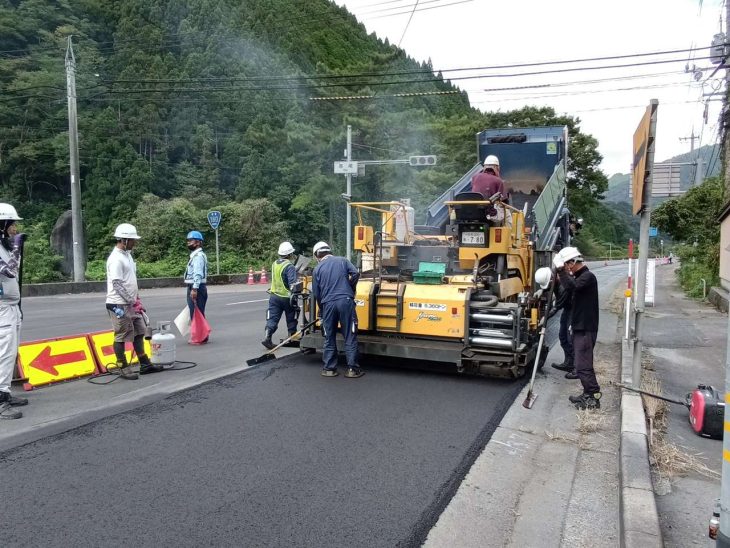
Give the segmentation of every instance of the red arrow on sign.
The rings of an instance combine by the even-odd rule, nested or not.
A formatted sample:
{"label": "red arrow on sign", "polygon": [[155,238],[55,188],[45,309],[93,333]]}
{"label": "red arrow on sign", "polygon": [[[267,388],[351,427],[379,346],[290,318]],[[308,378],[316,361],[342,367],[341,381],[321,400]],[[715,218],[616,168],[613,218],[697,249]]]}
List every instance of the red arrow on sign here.
{"label": "red arrow on sign", "polygon": [[[107,345],[109,346],[105,346],[101,347],[101,351],[103,356],[109,356],[115,354],[113,345]],[[125,342],[125,351],[129,351],[133,350],[133,343],[127,342]]]}
{"label": "red arrow on sign", "polygon": [[58,372],[56,366],[78,362],[86,360],[86,354],[83,350],[52,355],[52,350],[50,345],[45,347],[37,357],[32,360],[29,366],[45,372],[54,376],[58,376]]}

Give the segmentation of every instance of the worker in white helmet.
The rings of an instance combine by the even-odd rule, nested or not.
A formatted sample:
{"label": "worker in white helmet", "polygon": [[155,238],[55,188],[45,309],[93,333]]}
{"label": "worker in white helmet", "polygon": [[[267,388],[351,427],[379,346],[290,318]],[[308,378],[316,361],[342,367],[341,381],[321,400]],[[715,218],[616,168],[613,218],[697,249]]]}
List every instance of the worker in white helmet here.
{"label": "worker in white helmet", "polygon": [[356,287],[360,274],[353,264],[345,258],[332,255],[330,246],[325,242],[318,242],[313,248],[313,253],[319,264],[315,267],[312,277],[312,292],[322,319],[322,328],[325,341],[323,348],[323,368],[321,374],[325,377],[337,377],[338,354],[336,340],[338,324],[343,337],[347,364],[346,378],[358,378],[364,374],[358,363],[357,322],[354,299]]}
{"label": "worker in white helmet", "polygon": [[25,234],[18,234],[17,221],[21,220],[12,204],[0,203],[0,419],[17,419],[22,417],[22,413],[14,408],[28,404],[28,399],[11,395],[11,383],[17,356],[22,316],[20,308],[20,267]]}
{"label": "worker in white helmet", "polygon": [[472,178],[471,184],[472,192],[476,192],[481,193],[484,198],[488,199],[498,193],[506,200],[507,196],[504,183],[500,176],[500,168],[499,159],[494,155],[488,155],[483,162],[483,170]]}
{"label": "worker in white helmet", "polygon": [[296,302],[292,302],[292,295],[301,291],[298,283],[297,272],[292,260],[296,250],[290,242],[286,241],[280,244],[277,253],[279,257],[271,266],[271,284],[269,302],[266,318],[265,335],[262,345],[269,349],[273,349],[276,345],[271,339],[277,328],[281,317],[285,314],[289,338],[297,332],[297,323],[298,309]]}
{"label": "worker in white helmet", "polygon": [[110,317],[114,333],[113,347],[116,358],[116,364],[122,378],[130,380],[138,379],[138,374],[128,362],[125,352],[125,342],[131,342],[140,364],[139,374],[146,374],[161,371],[163,366],[152,364],[144,349],[144,336],[147,325],[145,310],[140,300],[136,272],[136,266],[131,252],[140,238],[135,227],[127,222],[117,226],[114,235],[116,243],[106,263],[107,287],[106,308]]}

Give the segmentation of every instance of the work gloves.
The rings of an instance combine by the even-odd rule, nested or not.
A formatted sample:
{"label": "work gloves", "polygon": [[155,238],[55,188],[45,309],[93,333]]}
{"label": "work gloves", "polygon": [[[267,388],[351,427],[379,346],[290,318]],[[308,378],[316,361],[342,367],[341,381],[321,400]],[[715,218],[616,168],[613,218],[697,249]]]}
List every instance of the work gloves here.
{"label": "work gloves", "polygon": [[146,310],[142,304],[141,300],[137,297],[133,305],[133,309],[137,314],[141,314],[145,312]]}
{"label": "work gloves", "polygon": [[14,236],[12,240],[14,249],[15,248],[22,248],[23,245],[27,237],[28,236],[24,233],[19,233]]}

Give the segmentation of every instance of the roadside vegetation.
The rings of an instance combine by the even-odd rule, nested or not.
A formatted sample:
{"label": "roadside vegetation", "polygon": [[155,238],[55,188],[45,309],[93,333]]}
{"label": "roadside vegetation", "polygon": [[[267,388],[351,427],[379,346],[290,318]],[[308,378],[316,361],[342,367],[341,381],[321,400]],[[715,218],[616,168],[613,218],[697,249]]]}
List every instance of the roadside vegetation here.
{"label": "roadside vegetation", "polygon": [[719,253],[720,229],[718,218],[725,202],[723,181],[718,177],[707,178],[701,185],[689,189],[685,195],[663,202],[652,214],[652,224],[662,232],[670,236],[677,244],[671,251],[681,260],[677,275],[681,285],[688,295],[697,298],[702,296],[704,278],[707,287],[719,284]]}

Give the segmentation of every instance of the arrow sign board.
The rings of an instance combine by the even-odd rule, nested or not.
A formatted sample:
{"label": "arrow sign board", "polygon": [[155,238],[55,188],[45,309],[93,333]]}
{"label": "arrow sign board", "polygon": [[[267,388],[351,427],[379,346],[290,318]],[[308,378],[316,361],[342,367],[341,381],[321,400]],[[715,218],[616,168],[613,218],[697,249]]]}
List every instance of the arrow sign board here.
{"label": "arrow sign board", "polygon": [[[116,359],[113,347],[114,337],[113,331],[90,333],[88,336],[93,353],[97,360],[99,371],[105,372],[109,369],[114,369],[116,366]],[[131,342],[125,342],[125,353],[128,363],[133,364],[138,363],[138,359],[135,353],[133,356],[133,346]],[[150,340],[144,339],[145,352],[149,357],[151,354]]]}
{"label": "arrow sign board", "polygon": [[210,211],[207,215],[208,221],[210,225],[213,230],[217,230],[220,224],[222,217],[221,211]]}
{"label": "arrow sign board", "polygon": [[21,376],[28,378],[28,385],[37,386],[93,374],[97,371],[96,364],[87,337],[82,335],[71,337],[29,342],[19,345],[19,367]]}

